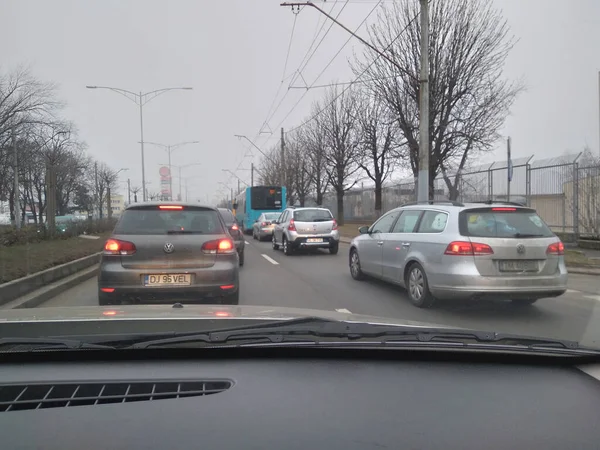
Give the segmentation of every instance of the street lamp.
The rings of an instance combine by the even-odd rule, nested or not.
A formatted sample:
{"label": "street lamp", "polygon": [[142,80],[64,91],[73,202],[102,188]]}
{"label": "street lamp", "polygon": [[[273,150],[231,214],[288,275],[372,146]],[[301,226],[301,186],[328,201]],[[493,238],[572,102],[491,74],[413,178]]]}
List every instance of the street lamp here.
{"label": "street lamp", "polygon": [[165,88],[145,93],[141,92],[135,93],[124,89],[104,86],[91,86],[89,85],[85,88],[92,89],[106,89],[120,94],[139,105],[140,111],[141,158],[142,176],[143,200],[146,201],[145,180],[144,148],[143,127],[143,106],[158,96],[168,91],[177,90],[192,90],[192,87],[181,87]]}
{"label": "street lamp", "polygon": [[[178,144],[167,145],[159,143],[151,142],[146,142],[146,144],[151,144],[163,148],[168,154],[168,162],[170,177],[171,175],[171,170],[172,166],[171,161],[171,155],[172,151],[176,150],[176,149],[189,144],[199,144],[199,141],[185,141],[187,142],[176,143]],[[172,181],[170,180],[169,184],[169,188],[171,193],[171,201],[172,199]],[[181,195],[181,188],[180,190],[180,197]],[[177,167],[179,166],[174,166]]]}

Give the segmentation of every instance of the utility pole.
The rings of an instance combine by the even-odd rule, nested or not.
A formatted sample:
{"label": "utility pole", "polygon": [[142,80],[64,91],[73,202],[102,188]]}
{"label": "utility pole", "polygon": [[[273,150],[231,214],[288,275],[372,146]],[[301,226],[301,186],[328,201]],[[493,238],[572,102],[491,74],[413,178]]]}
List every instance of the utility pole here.
{"label": "utility pole", "polygon": [[146,201],[145,180],[145,168],[144,147],[143,124],[143,95],[141,90],[139,95],[140,119],[140,124],[141,146],[141,154],[142,176],[143,198],[144,203]]}
{"label": "utility pole", "polygon": [[509,136],[507,139],[507,201],[510,201],[510,195],[511,195],[510,191],[511,183],[513,175],[513,166],[511,156],[511,139]]}
{"label": "utility pole", "polygon": [[251,187],[253,187],[254,183],[254,165],[255,164],[251,163]]}
{"label": "utility pole", "polygon": [[285,187],[285,150],[284,133],[284,129],[282,126],[281,131],[281,158],[280,156],[281,162],[280,184],[280,185]]}
{"label": "utility pole", "polygon": [[169,200],[171,201],[173,200],[172,181],[172,174],[171,155],[171,147],[169,144],[167,147],[168,156],[169,176],[169,186],[170,196]]}
{"label": "utility pole", "polygon": [[111,198],[111,192],[110,183],[108,179],[107,180],[107,206],[107,214],[109,221],[112,217],[112,213]]}
{"label": "utility pole", "polygon": [[131,191],[130,180],[129,177],[127,181],[128,187],[128,204],[131,204]]}
{"label": "utility pole", "polygon": [[[95,210],[98,208],[99,202],[99,194],[98,175],[97,162],[95,162],[94,167],[95,185],[94,202],[92,215],[94,215]],[[99,213],[99,210],[95,218],[99,218],[100,211]]]}
{"label": "utility pole", "polygon": [[56,173],[54,165],[52,165],[48,157],[47,161],[46,180],[46,220],[48,228],[51,234],[54,234],[55,228],[56,204]]}
{"label": "utility pole", "polygon": [[14,160],[14,207],[15,225],[17,229],[21,229],[21,217],[20,204],[19,181],[18,155],[17,146],[14,125],[11,130]]}
{"label": "utility pole", "polygon": [[182,195],[181,180],[182,180],[181,175],[181,167],[180,165],[178,169],[179,171],[179,201],[182,201],[183,197]]}
{"label": "utility pole", "polygon": [[424,202],[429,200],[429,168],[430,164],[429,159],[429,68],[429,59],[428,55],[429,45],[429,13],[428,0],[420,0],[421,10],[421,32],[420,85],[420,111],[419,132],[420,136],[419,155],[417,186],[417,201]]}

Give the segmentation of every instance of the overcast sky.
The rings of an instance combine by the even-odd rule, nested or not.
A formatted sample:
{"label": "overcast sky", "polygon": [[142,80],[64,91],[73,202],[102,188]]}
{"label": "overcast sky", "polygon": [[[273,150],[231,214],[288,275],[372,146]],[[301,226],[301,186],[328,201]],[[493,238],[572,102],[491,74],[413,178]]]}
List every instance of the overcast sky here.
{"label": "overcast sky", "polygon": [[[1,71],[5,72],[25,63],[38,78],[58,83],[60,98],[68,104],[62,115],[76,124],[92,155],[115,169],[130,168],[120,179],[131,178],[132,185],[141,186],[139,110],[134,103],[110,91],[85,89],[85,85],[100,85],[145,92],[167,87],[192,86],[192,91],[171,91],[151,101],[144,109],[145,141],[172,144],[184,141],[201,141],[174,151],[172,164],[185,166],[194,163],[203,164],[182,169],[187,178],[190,199],[214,199],[221,182],[233,186],[238,182],[222,169],[237,170],[240,177],[250,182],[250,162],[260,162],[257,150],[250,156],[248,144],[235,138],[234,134],[246,135],[265,150],[277,143],[280,127],[291,128],[309,113],[312,100],[324,94],[322,90],[288,90],[289,76],[296,71],[323,19],[316,11],[307,8],[296,16],[278,0],[137,0],[0,0],[2,23],[0,30]],[[528,89],[519,97],[501,134],[512,137],[514,157],[534,154],[539,159],[577,151],[586,144],[599,153],[598,72],[600,65],[600,2],[596,0],[495,0],[519,41],[506,64],[506,77],[523,77]],[[302,74],[307,83],[316,85],[353,79],[347,62],[354,51],[361,52],[361,44],[352,39],[316,81],[317,76],[349,38],[343,29],[333,26]],[[339,20],[351,28],[357,27],[375,6],[375,0],[350,0],[345,7],[345,1],[327,1],[324,7],[336,14],[342,9]],[[145,165],[149,191],[159,190],[158,165],[167,161],[165,150],[147,144]],[[280,85],[274,106],[280,105],[267,123],[274,135],[259,134]],[[504,144],[499,141],[497,152],[484,159],[504,158]],[[287,63],[286,58],[293,22],[297,21]],[[377,17],[374,12],[366,23]]]}

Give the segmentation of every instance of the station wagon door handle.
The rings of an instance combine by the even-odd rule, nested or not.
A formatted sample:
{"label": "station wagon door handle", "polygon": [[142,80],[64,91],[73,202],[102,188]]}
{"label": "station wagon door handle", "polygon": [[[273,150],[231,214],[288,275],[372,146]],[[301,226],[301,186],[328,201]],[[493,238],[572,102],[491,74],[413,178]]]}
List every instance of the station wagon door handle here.
{"label": "station wagon door handle", "polygon": [[378,241],[377,244],[378,246],[382,246],[384,242],[382,241]]}
{"label": "station wagon door handle", "polygon": [[405,242],[401,244],[403,248],[404,247],[406,248],[410,247],[411,244],[409,242]]}

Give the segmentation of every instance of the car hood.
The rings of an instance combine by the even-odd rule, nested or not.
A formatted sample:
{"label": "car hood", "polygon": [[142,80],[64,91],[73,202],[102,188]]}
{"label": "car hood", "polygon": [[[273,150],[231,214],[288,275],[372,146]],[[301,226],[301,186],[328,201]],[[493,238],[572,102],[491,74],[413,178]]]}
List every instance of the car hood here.
{"label": "car hood", "polygon": [[93,306],[85,307],[57,307],[43,308],[0,310],[0,328],[2,323],[24,323],[100,321],[114,321],[125,320],[129,321],[192,320],[232,320],[241,319],[245,321],[254,319],[259,320],[287,320],[308,317],[316,317],[328,320],[359,322],[404,326],[446,328],[457,328],[437,324],[341,312],[298,308],[249,306],[203,305],[181,305],[176,303],[172,305],[127,305],[108,307]]}

